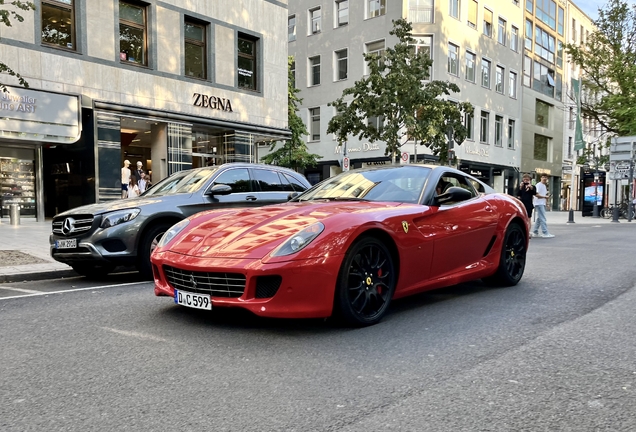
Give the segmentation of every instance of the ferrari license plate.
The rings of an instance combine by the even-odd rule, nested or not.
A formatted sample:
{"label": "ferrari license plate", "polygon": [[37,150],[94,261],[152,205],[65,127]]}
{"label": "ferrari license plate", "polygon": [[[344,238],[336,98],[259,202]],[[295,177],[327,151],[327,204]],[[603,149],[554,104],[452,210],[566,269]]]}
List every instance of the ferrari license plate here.
{"label": "ferrari license plate", "polygon": [[211,310],[212,306],[209,294],[202,294],[192,293],[175,289],[174,292],[174,300],[176,304],[182,305],[188,307],[200,309]]}
{"label": "ferrari license plate", "polygon": [[56,240],[55,243],[55,248],[60,249],[65,249],[76,248],[77,246],[77,239],[65,239],[63,240]]}

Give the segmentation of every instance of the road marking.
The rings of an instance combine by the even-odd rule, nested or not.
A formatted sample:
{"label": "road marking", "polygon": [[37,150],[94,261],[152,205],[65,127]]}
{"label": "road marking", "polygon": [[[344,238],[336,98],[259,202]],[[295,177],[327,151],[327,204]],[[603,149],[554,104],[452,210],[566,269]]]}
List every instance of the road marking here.
{"label": "road marking", "polygon": [[81,288],[65,290],[46,292],[36,291],[35,293],[22,295],[13,296],[5,297],[0,297],[0,301],[5,300],[32,297],[48,295],[68,293],[85,291],[96,290],[114,287],[120,287],[141,284],[146,284],[151,282],[143,281],[145,282],[135,282],[119,284],[107,285],[99,286],[95,287]]}
{"label": "road marking", "polygon": [[114,333],[119,334],[126,336],[132,337],[149,340],[160,342],[168,342],[168,340],[163,338],[147,334],[135,332],[116,329],[112,328],[104,327],[98,327],[100,328]]}
{"label": "road marking", "polygon": [[17,288],[12,287],[0,286],[0,289],[4,290],[15,291],[19,292],[35,294],[36,293],[40,293],[40,291],[32,290]]}

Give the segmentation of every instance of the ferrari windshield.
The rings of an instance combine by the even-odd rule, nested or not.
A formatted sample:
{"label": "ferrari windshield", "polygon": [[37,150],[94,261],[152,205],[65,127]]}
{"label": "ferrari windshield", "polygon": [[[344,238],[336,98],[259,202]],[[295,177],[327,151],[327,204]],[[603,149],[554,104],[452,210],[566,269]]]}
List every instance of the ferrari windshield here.
{"label": "ferrari windshield", "polygon": [[431,171],[431,168],[410,166],[393,166],[391,167],[362,169],[343,173],[325,180],[298,197],[298,201],[324,199],[345,200],[390,201],[408,203],[418,203],[424,184]]}
{"label": "ferrari windshield", "polygon": [[143,196],[159,196],[188,193],[193,193],[206,184],[208,179],[216,172],[216,169],[196,169],[194,170],[180,171],[161,181],[143,194]]}

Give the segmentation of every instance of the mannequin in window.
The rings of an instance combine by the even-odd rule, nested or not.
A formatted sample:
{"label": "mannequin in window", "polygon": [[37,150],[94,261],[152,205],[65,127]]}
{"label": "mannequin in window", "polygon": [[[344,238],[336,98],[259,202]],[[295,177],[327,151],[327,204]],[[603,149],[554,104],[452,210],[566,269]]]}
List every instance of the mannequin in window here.
{"label": "mannequin in window", "polygon": [[121,182],[122,198],[126,198],[128,195],[128,187],[130,180],[131,175],[131,171],[129,167],[130,165],[130,161],[125,159],[124,164],[124,165],[121,169]]}
{"label": "mannequin in window", "polygon": [[145,172],[143,169],[143,165],[141,161],[137,161],[136,165],[136,169],[131,173],[136,177],[138,183],[141,178],[141,174]]}

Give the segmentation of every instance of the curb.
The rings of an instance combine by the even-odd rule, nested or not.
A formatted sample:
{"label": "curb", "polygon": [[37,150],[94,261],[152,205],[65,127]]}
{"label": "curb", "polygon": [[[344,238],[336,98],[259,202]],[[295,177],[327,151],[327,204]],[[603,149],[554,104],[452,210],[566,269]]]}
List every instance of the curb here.
{"label": "curb", "polygon": [[69,269],[70,270],[59,270],[38,272],[22,273],[14,274],[0,275],[0,283],[28,282],[33,281],[39,281],[49,279],[56,279],[73,277],[77,277],[80,275],[73,270]]}

